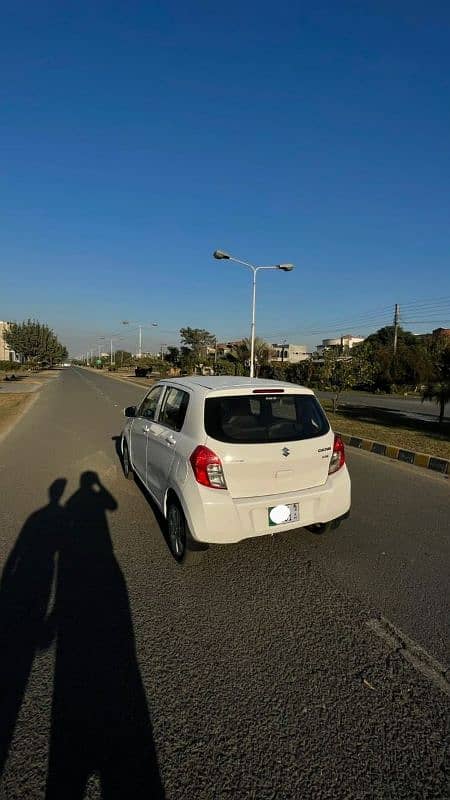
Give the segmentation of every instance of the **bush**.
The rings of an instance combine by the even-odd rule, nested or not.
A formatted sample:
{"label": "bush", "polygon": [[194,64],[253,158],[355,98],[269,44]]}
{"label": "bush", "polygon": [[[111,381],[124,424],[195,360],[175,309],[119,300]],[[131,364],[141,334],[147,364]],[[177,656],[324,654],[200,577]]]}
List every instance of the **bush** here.
{"label": "bush", "polygon": [[226,359],[218,359],[215,368],[215,375],[224,375],[235,376],[235,365],[230,361]]}
{"label": "bush", "polygon": [[291,380],[287,377],[288,373],[289,364],[279,362],[281,363],[272,363],[265,365],[261,366],[258,371],[258,376],[262,378],[284,381]]}
{"label": "bush", "polygon": [[8,360],[0,360],[0,371],[17,371],[21,369],[22,365],[18,362],[12,362]]}

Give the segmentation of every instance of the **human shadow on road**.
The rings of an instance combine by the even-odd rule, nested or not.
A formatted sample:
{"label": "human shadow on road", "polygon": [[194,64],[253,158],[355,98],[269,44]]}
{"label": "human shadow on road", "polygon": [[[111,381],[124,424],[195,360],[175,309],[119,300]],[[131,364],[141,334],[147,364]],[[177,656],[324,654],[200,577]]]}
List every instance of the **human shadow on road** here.
{"label": "human shadow on road", "polygon": [[163,800],[164,795],[159,774],[147,702],[136,656],[133,626],[126,583],[114,554],[106,513],[117,509],[117,503],[93,471],[80,476],[80,486],[64,507],[60,503],[67,482],[62,478],[55,480],[49,488],[50,502],[28,518],[7,560],[0,583],[0,777],[6,761],[36,651],[56,643],[54,685],[46,795],[47,800],[83,800],[90,777],[98,779],[104,800],[134,799]]}
{"label": "human shadow on road", "polygon": [[60,502],[66,486],[66,480],[61,478],[54,481],[49,488],[49,504],[34,513],[27,519],[5,564],[0,583],[0,777],[3,772],[18,716],[28,681],[36,651],[42,644],[42,633],[53,584],[56,554],[67,522],[66,513]]}
{"label": "human shadow on road", "polygon": [[99,780],[104,800],[131,798],[162,799],[164,795],[159,774],[148,707],[136,655],[132,621],[126,584],[113,550],[106,514],[118,508],[115,499],[101,484],[96,472],[86,472],[81,475],[79,488],[65,506],[69,522],[59,546],[58,573],[54,607],[48,618],[49,641],[56,634],[56,659],[49,762],[46,796],[47,800],[82,800],[89,777],[95,774]]}

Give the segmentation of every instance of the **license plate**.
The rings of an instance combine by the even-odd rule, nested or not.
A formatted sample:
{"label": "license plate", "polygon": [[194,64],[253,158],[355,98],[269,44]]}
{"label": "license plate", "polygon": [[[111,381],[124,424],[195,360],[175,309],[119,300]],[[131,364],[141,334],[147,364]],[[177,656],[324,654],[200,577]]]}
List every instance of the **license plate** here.
{"label": "license plate", "polygon": [[298,504],[287,504],[268,508],[268,519],[269,527],[292,523],[299,521],[299,508]]}

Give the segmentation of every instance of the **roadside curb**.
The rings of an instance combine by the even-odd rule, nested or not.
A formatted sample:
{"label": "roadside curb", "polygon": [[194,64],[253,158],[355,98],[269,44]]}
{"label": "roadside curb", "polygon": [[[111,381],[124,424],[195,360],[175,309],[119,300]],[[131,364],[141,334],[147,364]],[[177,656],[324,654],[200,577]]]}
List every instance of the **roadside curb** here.
{"label": "roadside curb", "polygon": [[345,444],[354,447],[373,453],[389,457],[389,458],[438,472],[444,475],[450,475],[450,460],[444,459],[426,454],[417,452],[367,439],[362,438],[343,433],[338,433]]}

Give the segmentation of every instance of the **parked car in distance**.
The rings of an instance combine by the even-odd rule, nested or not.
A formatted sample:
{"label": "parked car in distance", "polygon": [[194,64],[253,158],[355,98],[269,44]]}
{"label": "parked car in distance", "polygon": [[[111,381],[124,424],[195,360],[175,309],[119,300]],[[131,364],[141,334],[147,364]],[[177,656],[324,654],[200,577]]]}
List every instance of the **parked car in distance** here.
{"label": "parked car in distance", "polygon": [[196,543],[233,543],[243,539],[305,527],[321,532],[337,527],[349,514],[351,502],[351,488],[342,439],[333,433],[322,408],[310,389],[284,382],[249,378],[199,376],[161,380],[150,389],[139,406],[125,409],[126,423],[120,440],[125,477],[138,476],[166,519],[169,546],[175,559],[180,562],[195,556]]}
{"label": "parked car in distance", "polygon": [[143,377],[145,378],[149,376],[152,372],[152,367],[150,366],[145,366],[147,367],[141,366],[142,367],[137,366],[135,369],[135,377]]}

